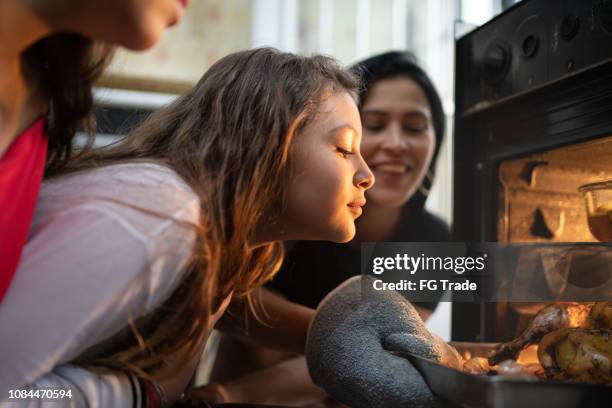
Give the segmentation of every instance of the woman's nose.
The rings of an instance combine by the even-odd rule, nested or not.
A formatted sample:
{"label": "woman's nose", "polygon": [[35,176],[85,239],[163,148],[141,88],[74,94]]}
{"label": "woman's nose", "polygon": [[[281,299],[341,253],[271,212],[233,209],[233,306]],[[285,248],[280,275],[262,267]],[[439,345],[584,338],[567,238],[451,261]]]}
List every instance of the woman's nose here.
{"label": "woman's nose", "polygon": [[382,147],[387,149],[394,150],[404,150],[408,149],[408,144],[406,138],[404,137],[402,128],[400,124],[396,122],[392,122],[388,124],[383,140]]}
{"label": "woman's nose", "polygon": [[359,166],[355,174],[354,179],[354,184],[359,187],[365,190],[369,189],[374,185],[375,181],[375,177],[371,170],[363,158],[363,157],[359,156]]}

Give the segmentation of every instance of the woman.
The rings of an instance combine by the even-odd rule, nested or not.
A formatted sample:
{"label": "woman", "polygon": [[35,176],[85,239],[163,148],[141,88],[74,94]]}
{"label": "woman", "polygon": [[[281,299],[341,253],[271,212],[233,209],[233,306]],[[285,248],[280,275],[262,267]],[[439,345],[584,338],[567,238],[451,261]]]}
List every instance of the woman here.
{"label": "woman", "polygon": [[[360,273],[360,242],[396,241],[401,242],[438,242],[451,240],[448,225],[423,208],[433,181],[436,160],[445,130],[445,118],[440,98],[427,74],[418,66],[410,53],[388,52],[364,60],[350,69],[362,79],[359,105],[363,130],[361,153],[376,177],[376,183],[366,194],[367,202],[362,215],[356,223],[356,237],[348,244],[317,241],[290,242],[284,265],[269,286],[291,301],[314,309],[325,296],[345,280]],[[267,392],[258,386],[249,387],[239,375],[290,357],[288,354],[254,347],[237,339],[224,337],[220,343],[218,357],[211,376],[213,381],[230,384],[225,387],[228,402],[267,402],[259,400],[259,394]],[[414,304],[422,319],[427,319],[436,306],[436,302]],[[295,370],[301,370],[306,377],[305,364],[295,364]],[[252,388],[249,392],[234,393],[234,389]],[[304,391],[296,398],[303,398],[309,391]]]}
{"label": "woman", "polygon": [[179,21],[187,2],[179,0],[159,0],[144,2],[140,0],[85,1],[81,0],[29,0],[25,1],[4,1],[0,3],[0,13],[2,20],[0,27],[0,210],[0,301],[4,297],[17,267],[30,225],[45,166],[49,174],[58,171],[70,156],[72,140],[79,125],[92,132],[92,85],[109,61],[113,46],[119,45],[138,50],[149,48],[157,41],[165,28]]}
{"label": "woman", "polygon": [[[186,388],[208,334],[233,297],[250,299],[251,291],[273,277],[283,260],[282,239],[326,239],[345,243],[355,235],[354,221],[361,213],[365,193],[374,179],[360,153],[361,126],[355,98],[357,80],[326,57],[305,58],[265,48],[228,55],[213,65],[194,88],[171,105],[160,110],[116,146],[75,157],[59,175],[44,184],[31,235],[11,291],[0,308],[0,336],[5,341],[1,353],[0,381],[4,388],[36,382],[36,386],[68,382],[83,391],[83,400],[112,399],[114,406],[128,406],[152,389],[157,390],[157,401],[175,402]],[[263,344],[278,344],[280,340],[269,335],[260,337]],[[100,373],[92,367],[109,367],[115,371]]]}

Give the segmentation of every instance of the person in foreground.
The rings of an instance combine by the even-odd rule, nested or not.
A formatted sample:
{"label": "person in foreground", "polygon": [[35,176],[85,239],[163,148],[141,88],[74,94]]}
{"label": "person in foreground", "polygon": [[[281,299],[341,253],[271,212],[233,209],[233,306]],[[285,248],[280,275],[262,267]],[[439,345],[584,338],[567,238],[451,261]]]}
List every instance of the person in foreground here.
{"label": "person in foreground", "polygon": [[[328,57],[317,56],[308,58],[265,48],[231,54],[215,63],[192,90],[156,113],[123,140],[108,148],[89,152],[73,158],[62,171],[43,185],[30,237],[12,287],[0,309],[0,337],[4,342],[0,354],[0,393],[22,386],[71,388],[75,406],[126,406],[174,403],[186,389],[210,332],[231,301],[255,304],[253,292],[275,274],[283,260],[282,239],[325,239],[343,243],[355,236],[354,220],[361,214],[365,192],[375,181],[360,152],[361,126],[356,101],[357,80]],[[263,345],[284,346],[294,352],[304,352],[305,338],[284,340],[295,333],[253,328],[248,333]]]}
{"label": "person in foreground", "polygon": [[11,284],[29,231],[43,175],[57,172],[71,156],[72,142],[78,128],[82,128],[91,133],[94,131],[92,86],[110,60],[114,47],[121,46],[136,50],[148,49],[156,43],[165,29],[180,20],[187,2],[180,0],[158,0],[144,2],[140,0],[7,0],[0,3],[0,303]]}
{"label": "person in foreground", "polygon": [[[372,56],[354,65],[351,69],[361,80],[359,106],[363,130],[361,153],[375,175],[377,182],[366,194],[367,202],[362,215],[356,222],[356,237],[348,243],[317,241],[288,242],[289,249],[281,270],[267,286],[289,300],[310,308],[316,308],[324,297],[345,280],[360,273],[360,247],[362,242],[438,242],[451,241],[448,225],[424,208],[434,177],[436,161],[445,133],[445,118],[440,97],[427,74],[417,65],[415,57],[410,53],[393,51]],[[213,390],[221,390],[226,402],[270,402],[260,397],[271,393],[287,395],[285,402],[299,403],[305,399],[310,381],[305,363],[293,355],[259,347],[239,339],[223,335],[211,379],[217,383]],[[433,297],[430,302],[421,302],[413,304],[423,321],[430,316],[437,304],[437,298]],[[273,377],[275,363],[278,370],[277,379],[268,381],[269,389],[262,388],[259,379],[265,376]],[[314,394],[318,396],[318,389],[311,388]],[[292,375],[286,375],[290,365]]]}

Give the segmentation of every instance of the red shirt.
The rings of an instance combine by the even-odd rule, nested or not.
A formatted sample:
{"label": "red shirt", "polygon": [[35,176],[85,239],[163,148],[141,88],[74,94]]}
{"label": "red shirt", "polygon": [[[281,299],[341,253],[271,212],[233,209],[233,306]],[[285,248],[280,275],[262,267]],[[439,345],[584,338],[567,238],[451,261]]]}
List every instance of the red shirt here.
{"label": "red shirt", "polygon": [[31,127],[18,136],[0,160],[0,303],[8,289],[17,268],[22,250],[27,238],[44,172],[47,149],[47,139],[45,131],[46,118],[40,118]]}

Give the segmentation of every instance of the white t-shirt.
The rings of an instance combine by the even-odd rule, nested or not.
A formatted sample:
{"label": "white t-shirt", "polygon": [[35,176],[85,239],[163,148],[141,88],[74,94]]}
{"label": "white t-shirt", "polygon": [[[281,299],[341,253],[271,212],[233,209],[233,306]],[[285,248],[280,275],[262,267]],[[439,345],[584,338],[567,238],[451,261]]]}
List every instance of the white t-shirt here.
{"label": "white t-shirt", "polygon": [[[45,182],[42,187],[33,222],[18,270],[6,296],[0,305],[0,400],[8,396],[8,390],[31,384],[35,387],[72,390],[73,399],[61,401],[61,406],[131,407],[133,403],[129,378],[118,373],[106,376],[87,371],[67,363],[95,345],[110,340],[128,326],[129,320],[144,316],[162,304],[179,284],[194,247],[200,204],[195,193],[175,172],[165,166],[149,163],[125,163],[72,174]],[[30,406],[41,406],[41,400],[29,399]]]}

